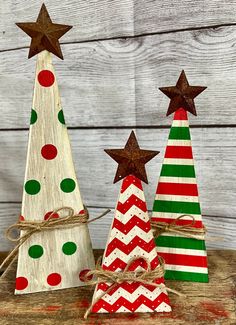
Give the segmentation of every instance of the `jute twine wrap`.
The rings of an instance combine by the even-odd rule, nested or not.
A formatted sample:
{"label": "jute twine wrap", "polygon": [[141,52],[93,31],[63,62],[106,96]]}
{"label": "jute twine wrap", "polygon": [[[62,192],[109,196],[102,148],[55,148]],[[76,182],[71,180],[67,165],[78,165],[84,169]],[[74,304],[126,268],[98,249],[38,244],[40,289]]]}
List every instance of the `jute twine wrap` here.
{"label": "jute twine wrap", "polygon": [[[195,217],[189,214],[184,214],[182,215],[181,215],[175,219],[170,223],[163,222],[161,221],[157,221],[151,220],[151,225],[154,229],[154,236],[157,237],[161,235],[162,233],[167,232],[183,235],[189,238],[193,238],[199,240],[204,239],[206,233],[206,229],[204,226],[200,228],[195,228],[194,226],[196,222]],[[187,216],[191,218],[190,223],[189,223],[185,225],[177,225],[177,222]]]}
{"label": "jute twine wrap", "polygon": [[[16,255],[20,247],[34,234],[39,232],[70,227],[83,225],[84,224],[88,224],[97,220],[101,218],[111,211],[110,209],[107,210],[99,216],[95,218],[89,220],[89,213],[86,207],[84,213],[75,214],[74,210],[70,207],[65,206],[60,208],[56,209],[52,212],[47,220],[39,221],[34,221],[28,220],[20,221],[10,226],[6,231],[6,238],[11,241],[18,243],[5,259],[0,266],[0,271],[4,265]],[[65,217],[57,218],[53,218],[53,215],[61,211],[65,211],[66,215]],[[13,237],[13,230],[17,230],[24,231],[24,234],[21,235],[20,233],[18,237]]]}
{"label": "jute twine wrap", "polygon": [[[144,285],[148,285],[162,289],[176,294],[180,296],[185,296],[185,295],[175,290],[166,287],[163,283],[159,284],[152,282],[158,279],[163,277],[165,272],[164,267],[164,259],[158,256],[159,260],[159,264],[153,271],[151,268],[150,261],[146,258],[142,256],[135,256],[129,260],[124,270],[117,272],[102,269],[101,263],[102,257],[99,258],[96,264],[96,269],[88,272],[85,277],[85,282],[89,285],[97,285],[105,282],[112,285],[107,289],[103,293],[93,300],[91,304],[85,313],[84,317],[86,320],[91,311],[95,304],[118,285],[122,283],[127,281],[140,283]],[[140,259],[146,261],[147,269],[143,270],[133,271],[129,271],[130,265]],[[95,280],[88,280],[91,276],[95,276],[98,278]]]}

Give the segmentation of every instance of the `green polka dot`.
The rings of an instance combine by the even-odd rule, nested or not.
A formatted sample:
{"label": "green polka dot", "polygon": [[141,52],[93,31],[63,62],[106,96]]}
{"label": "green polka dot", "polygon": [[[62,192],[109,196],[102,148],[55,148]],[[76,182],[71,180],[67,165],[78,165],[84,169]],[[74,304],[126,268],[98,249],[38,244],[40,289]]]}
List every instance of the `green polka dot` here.
{"label": "green polka dot", "polygon": [[65,124],[65,122],[64,115],[62,110],[60,110],[58,114],[58,120],[61,122],[59,123]]}
{"label": "green polka dot", "polygon": [[37,120],[37,113],[33,108],[31,111],[31,115],[30,124],[34,124]]}
{"label": "green polka dot", "polygon": [[63,179],[60,184],[60,187],[62,191],[68,193],[72,192],[75,188],[76,184],[74,180],[70,178],[65,178],[67,179]]}
{"label": "green polka dot", "polygon": [[67,255],[71,255],[75,253],[77,249],[77,247],[75,243],[73,242],[67,242],[63,244],[62,249],[63,253]]}
{"label": "green polka dot", "polygon": [[28,253],[31,258],[37,259],[35,258],[40,258],[43,254],[44,251],[42,246],[40,245],[33,245],[29,248]]}
{"label": "green polka dot", "polygon": [[41,186],[39,182],[36,180],[35,180],[31,179],[33,180],[28,180],[25,184],[25,190],[28,194],[33,195],[37,194],[40,190]]}

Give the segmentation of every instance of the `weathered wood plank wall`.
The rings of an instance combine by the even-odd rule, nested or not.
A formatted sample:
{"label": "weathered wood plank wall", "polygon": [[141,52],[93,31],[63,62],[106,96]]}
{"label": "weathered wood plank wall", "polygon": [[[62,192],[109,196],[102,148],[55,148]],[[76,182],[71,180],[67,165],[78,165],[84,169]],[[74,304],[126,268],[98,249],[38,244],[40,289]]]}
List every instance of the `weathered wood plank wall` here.
{"label": "weathered wood plank wall", "polygon": [[[54,21],[75,25],[72,31],[62,39],[65,61],[54,59],[65,115],[70,131],[74,158],[83,198],[94,216],[101,212],[105,206],[114,208],[120,184],[112,185],[116,165],[103,152],[104,148],[120,147],[124,144],[131,129],[136,129],[139,141],[144,147],[160,150],[161,154],[147,166],[150,183],[145,189],[149,210],[152,206],[152,202],[167,139],[171,118],[165,118],[168,101],[156,88],[176,83],[180,70],[184,68],[191,83],[205,85],[209,87],[196,101],[198,117],[190,117],[194,150],[203,214],[211,235],[224,237],[224,240],[208,241],[208,247],[236,248],[235,230],[236,196],[236,56],[236,1],[203,0],[195,1],[186,0],[180,1],[96,0],[67,0],[59,4],[54,0],[45,2]],[[31,21],[36,18],[40,5],[37,1],[4,0],[0,5],[0,109],[1,115],[0,138],[0,250],[7,250],[11,246],[3,237],[4,228],[15,221],[20,211],[20,206],[26,157],[27,133],[34,81],[35,59],[27,60],[29,39],[13,24],[18,21]],[[104,247],[113,213],[91,226],[91,232],[95,249]]]}

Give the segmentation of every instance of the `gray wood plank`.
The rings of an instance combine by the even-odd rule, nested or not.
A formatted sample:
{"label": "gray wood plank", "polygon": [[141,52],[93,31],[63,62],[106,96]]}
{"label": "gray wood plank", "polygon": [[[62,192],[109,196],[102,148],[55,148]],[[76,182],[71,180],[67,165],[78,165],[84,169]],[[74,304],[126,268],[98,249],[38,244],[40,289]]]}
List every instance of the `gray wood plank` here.
{"label": "gray wood plank", "polygon": [[[236,22],[236,0],[227,1],[213,0],[209,1],[201,0],[196,1],[184,0],[180,1],[176,0],[170,0],[166,1],[158,0],[147,0],[143,1],[135,0],[88,0],[84,1],[70,0],[65,0],[59,4],[52,0],[47,0],[46,4],[53,20],[59,23],[65,23],[73,25],[75,27],[61,40],[65,42],[72,42],[96,39],[101,39],[114,37],[139,35],[145,33],[152,33],[170,31],[181,29],[211,26],[222,24],[231,24]],[[35,21],[40,7],[41,3],[35,0],[5,0],[1,3],[0,18],[0,29],[2,36],[0,39],[0,50],[16,48],[29,45],[29,39],[20,32],[14,24],[16,22]]]}
{"label": "gray wood plank", "polygon": [[[208,230],[207,239],[206,241],[208,249],[215,248],[219,249],[223,248],[232,249],[236,249],[236,219],[214,217],[204,216],[204,223]],[[4,234],[6,229],[12,224],[16,222],[20,213],[20,204],[6,204],[0,203],[0,251],[6,251],[10,250],[14,245],[6,239]],[[92,241],[93,245],[93,248],[105,248],[108,235],[109,231],[114,215],[114,208],[112,211],[104,217],[96,222],[90,223],[89,228]],[[106,208],[90,208],[89,206],[90,218],[93,218],[101,214]]]}
{"label": "gray wood plank", "polygon": [[[64,46],[65,61],[54,60],[56,68],[65,114],[69,125],[73,127],[130,126],[145,126],[150,125],[157,126],[170,125],[171,117],[165,117],[169,101],[167,97],[159,91],[158,87],[176,84],[180,71],[184,68],[191,84],[196,85],[205,85],[209,88],[196,99],[198,117],[190,116],[191,124],[198,125],[219,125],[236,124],[236,106],[231,103],[236,102],[235,73],[234,69],[235,65],[235,45],[236,27],[224,27],[213,30],[189,31],[177,33],[150,36],[124,40],[114,40],[99,42],[91,42],[84,44],[72,44]],[[32,91],[34,79],[35,60],[26,60],[27,49],[15,51],[0,53],[0,98],[1,128],[24,128],[28,127],[29,114],[32,103]]]}
{"label": "gray wood plank", "polygon": [[[55,67],[66,120],[70,126],[78,126],[135,125],[135,103],[134,70],[132,59],[121,53],[127,51],[120,46],[116,49],[112,47],[107,51],[103,44],[97,43],[85,43],[87,44],[68,45],[64,47],[64,53],[67,58],[65,61],[58,61],[54,58]],[[26,59],[27,53],[27,49],[17,51],[0,53],[0,110],[2,113],[2,119],[1,128],[27,128],[29,124],[29,117],[32,104],[32,97],[35,74],[35,58],[31,60]],[[109,52],[115,50],[114,59],[112,59],[113,54],[109,54]],[[126,60],[128,64],[124,64]],[[129,112],[127,115],[127,108]]]}
{"label": "gray wood plank", "polygon": [[[198,179],[203,214],[234,218],[236,211],[236,175],[235,154],[236,133],[234,128],[226,128],[216,129],[201,128],[192,130],[193,149],[196,160],[196,172]],[[70,135],[74,160],[83,199],[86,205],[98,207],[115,207],[120,186],[120,182],[112,185],[117,165],[110,157],[103,152],[103,148],[119,148],[123,147],[130,133],[129,129],[117,129],[103,130],[97,129],[70,130]],[[26,157],[27,131],[1,131],[0,136],[1,159],[0,164],[0,202],[20,202],[22,198],[22,192]],[[160,150],[161,154],[150,162],[147,166],[149,185],[144,186],[149,209],[152,207],[154,197],[169,130],[165,129],[138,129],[137,134],[141,147],[149,149]]]}

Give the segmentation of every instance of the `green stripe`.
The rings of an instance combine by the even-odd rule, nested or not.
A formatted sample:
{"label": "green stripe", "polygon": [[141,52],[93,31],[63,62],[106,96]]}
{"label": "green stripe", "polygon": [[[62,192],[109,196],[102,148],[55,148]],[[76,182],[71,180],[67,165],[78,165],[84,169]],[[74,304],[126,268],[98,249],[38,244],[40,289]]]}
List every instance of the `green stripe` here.
{"label": "green stripe", "polygon": [[155,200],[154,204],[153,211],[158,212],[178,213],[185,214],[201,214],[200,205],[198,202],[187,202],[171,201],[159,200]]}
{"label": "green stripe", "polygon": [[161,172],[161,176],[180,177],[190,177],[194,178],[195,177],[195,173],[194,166],[192,165],[183,165],[163,164],[162,167]]}
{"label": "green stripe", "polygon": [[165,275],[165,279],[174,280],[187,281],[198,282],[202,282],[206,283],[210,281],[209,280],[208,274],[198,273],[188,272],[176,271],[166,270]]}
{"label": "green stripe", "polygon": [[161,247],[179,248],[190,249],[202,250],[206,250],[205,243],[205,241],[204,240],[200,240],[189,238],[180,237],[166,236],[160,236],[155,239],[156,246]]}
{"label": "green stripe", "polygon": [[171,127],[170,133],[169,135],[169,139],[184,140],[189,140],[191,139],[190,136],[189,128],[187,127]]}

